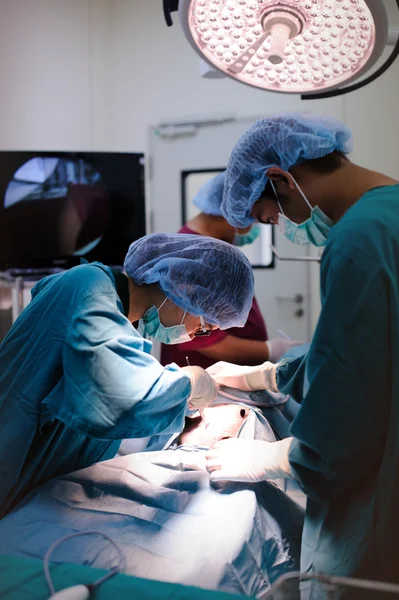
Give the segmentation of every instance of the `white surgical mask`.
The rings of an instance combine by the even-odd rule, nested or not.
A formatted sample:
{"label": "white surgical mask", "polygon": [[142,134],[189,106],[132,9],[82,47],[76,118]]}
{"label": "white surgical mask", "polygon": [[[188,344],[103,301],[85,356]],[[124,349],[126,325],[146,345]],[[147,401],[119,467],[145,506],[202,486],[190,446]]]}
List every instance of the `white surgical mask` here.
{"label": "white surgical mask", "polygon": [[187,312],[184,312],[180,325],[165,327],[160,320],[159,311],[168,299],[166,297],[159,308],[153,306],[145,312],[143,318],[139,320],[138,331],[144,338],[155,340],[165,344],[172,345],[191,341],[190,335],[188,333],[186,327],[183,322]]}
{"label": "white surgical mask", "polygon": [[329,233],[334,223],[318,206],[312,207],[305,195],[293,177],[292,179],[295,185],[301,195],[311,210],[311,214],[309,218],[300,224],[294,222],[285,215],[282,209],[273,181],[269,180],[275,195],[280,211],[278,223],[283,234],[289,241],[301,245],[312,244],[318,247],[325,246]]}

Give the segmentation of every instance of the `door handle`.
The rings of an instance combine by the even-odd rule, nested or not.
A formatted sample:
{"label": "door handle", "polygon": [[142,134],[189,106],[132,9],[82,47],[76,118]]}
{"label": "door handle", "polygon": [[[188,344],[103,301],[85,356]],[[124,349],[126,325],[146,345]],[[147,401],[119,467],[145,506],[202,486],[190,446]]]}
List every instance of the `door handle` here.
{"label": "door handle", "polygon": [[286,296],[288,297],[282,296],[277,296],[277,300],[280,302],[292,302],[296,304],[302,304],[304,301],[304,297],[302,294],[298,293],[293,296]]}

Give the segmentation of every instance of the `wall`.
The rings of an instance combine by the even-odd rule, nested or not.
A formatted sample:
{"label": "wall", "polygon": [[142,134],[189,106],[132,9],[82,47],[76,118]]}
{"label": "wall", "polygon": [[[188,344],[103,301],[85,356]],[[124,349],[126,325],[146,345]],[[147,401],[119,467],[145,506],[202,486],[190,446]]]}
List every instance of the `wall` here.
{"label": "wall", "polygon": [[0,149],[77,150],[108,149],[111,126],[109,115],[109,60],[110,0],[0,0],[0,71],[1,79],[0,132]]}
{"label": "wall", "polygon": [[[164,23],[161,0],[0,0],[0,69],[2,93],[0,107],[0,149],[112,150],[127,151],[146,150],[148,142],[148,127],[158,122],[195,116],[236,114],[241,117],[287,110],[303,110],[332,115],[343,119],[354,131],[356,143],[354,159],[365,165],[397,176],[399,171],[397,144],[399,129],[396,108],[399,91],[399,60],[383,78],[361,91],[337,99],[304,103],[294,96],[269,94],[227,80],[212,81],[199,78],[198,57],[187,43],[181,31],[176,13],[174,27],[168,29]],[[314,320],[318,311],[318,290],[317,269],[313,269],[312,282]],[[396,27],[399,21],[392,0],[386,0]]]}
{"label": "wall", "polygon": [[35,149],[83,147],[87,145],[90,137],[88,64],[88,36],[89,16],[87,0],[70,0],[66,2],[46,0],[11,0],[1,0],[0,39],[0,68],[1,78],[0,139],[2,148],[13,149]]}

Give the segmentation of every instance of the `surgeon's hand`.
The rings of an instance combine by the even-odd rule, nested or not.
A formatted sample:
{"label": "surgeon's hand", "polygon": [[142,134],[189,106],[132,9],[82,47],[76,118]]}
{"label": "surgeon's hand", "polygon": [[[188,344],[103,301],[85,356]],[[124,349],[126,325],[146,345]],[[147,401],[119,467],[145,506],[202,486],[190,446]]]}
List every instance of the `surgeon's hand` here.
{"label": "surgeon's hand", "polygon": [[269,361],[273,363],[277,363],[287,351],[293,347],[304,344],[304,342],[300,341],[287,340],[280,338],[269,340],[266,343],[268,347],[269,353]]}
{"label": "surgeon's hand", "polygon": [[186,366],[181,369],[189,376],[191,384],[191,392],[188,401],[188,405],[190,410],[208,407],[213,403],[216,398],[218,391],[218,386],[209,374],[205,370],[198,366]]}
{"label": "surgeon's hand", "polygon": [[274,392],[278,392],[276,381],[276,371],[277,365],[267,361],[261,365],[252,367],[237,365],[231,363],[220,361],[208,368],[207,371],[218,384],[239,389],[245,391],[253,391],[266,390]]}
{"label": "surgeon's hand", "polygon": [[206,455],[206,468],[211,474],[211,481],[218,481],[225,480],[245,482],[257,482],[272,479],[293,477],[290,466],[288,456],[292,438],[288,438],[277,442],[271,442],[233,438],[219,442]]}

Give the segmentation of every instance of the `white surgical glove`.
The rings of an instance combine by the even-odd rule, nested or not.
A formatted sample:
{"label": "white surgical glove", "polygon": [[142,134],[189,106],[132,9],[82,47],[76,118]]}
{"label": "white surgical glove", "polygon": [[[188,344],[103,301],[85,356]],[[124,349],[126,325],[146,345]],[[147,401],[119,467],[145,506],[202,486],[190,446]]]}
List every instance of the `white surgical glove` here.
{"label": "white surgical glove", "polygon": [[220,361],[208,368],[207,371],[218,384],[239,389],[245,391],[251,391],[266,390],[274,392],[278,392],[276,381],[276,369],[278,365],[273,364],[268,361],[258,366],[246,366],[236,365],[228,362]]}
{"label": "white surgical glove", "polygon": [[276,442],[272,442],[232,438],[217,443],[214,448],[206,454],[207,469],[211,474],[211,481],[227,480],[245,482],[257,482],[266,480],[293,477],[288,458],[289,449],[293,438],[289,438]]}
{"label": "white surgical glove", "polygon": [[299,341],[288,340],[280,338],[270,340],[266,341],[269,353],[269,360],[273,363],[277,363],[288,350],[293,347],[303,344],[305,342]]}
{"label": "white surgical glove", "polygon": [[202,368],[198,366],[187,366],[182,368],[185,374],[189,376],[191,384],[191,392],[187,402],[190,410],[208,407],[213,403],[217,396],[218,392],[218,386],[209,374]]}

